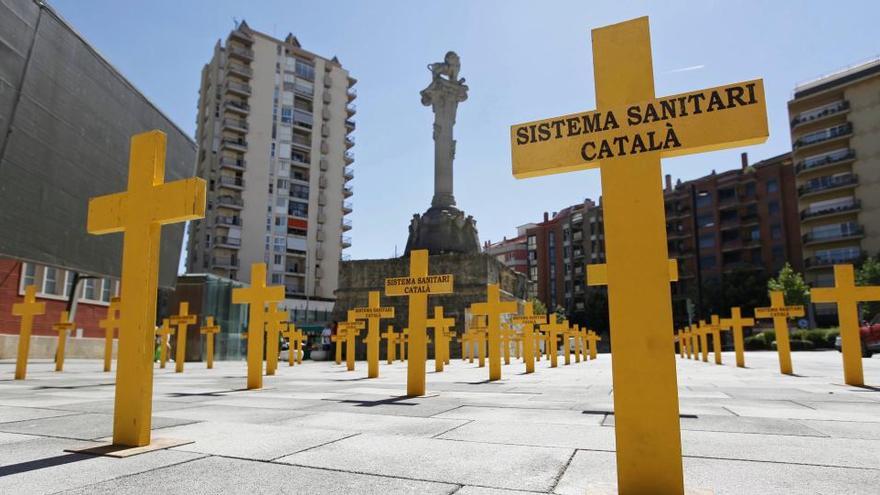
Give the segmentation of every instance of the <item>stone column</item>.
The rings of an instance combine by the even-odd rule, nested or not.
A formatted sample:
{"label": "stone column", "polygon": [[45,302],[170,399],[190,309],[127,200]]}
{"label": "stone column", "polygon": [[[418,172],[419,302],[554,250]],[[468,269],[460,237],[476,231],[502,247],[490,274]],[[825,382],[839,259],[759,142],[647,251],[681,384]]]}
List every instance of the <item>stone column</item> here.
{"label": "stone column", "polygon": [[433,80],[429,87],[421,92],[422,102],[424,106],[431,106],[435,116],[433,136],[435,143],[435,160],[434,195],[432,201],[432,207],[448,207],[455,206],[455,201],[453,193],[453,161],[455,153],[455,141],[453,137],[453,131],[458,103],[467,100],[467,86],[459,81],[452,81],[439,77]]}

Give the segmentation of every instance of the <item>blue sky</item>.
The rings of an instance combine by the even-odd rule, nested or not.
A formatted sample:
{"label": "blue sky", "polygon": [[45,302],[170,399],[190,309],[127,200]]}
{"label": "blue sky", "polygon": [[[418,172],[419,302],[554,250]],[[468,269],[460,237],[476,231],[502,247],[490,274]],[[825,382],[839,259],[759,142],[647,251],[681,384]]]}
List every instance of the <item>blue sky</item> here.
{"label": "blue sky", "polygon": [[880,1],[854,1],[839,9],[821,3],[778,1],[751,2],[709,1],[694,2],[480,1],[240,1],[176,1],[126,2],[103,0],[49,0],[56,9],[145,94],[191,136],[194,132],[200,69],[211,56],[213,44],[233,27],[233,19],[246,19],[252,28],[281,38],[291,31],[306,49],[325,56],[336,55],[358,80],[354,211],[353,247],[347,250],[355,259],[388,257],[404,249],[410,215],[428,208],[433,189],[432,113],[420,104],[418,92],[429,83],[428,63],[439,61],[447,50],[457,50],[470,91],[469,100],[460,105],[456,128],[455,194],[459,207],[477,218],[481,241],[515,235],[515,226],[541,219],[544,214],[601,194],[598,170],[517,181],[510,173],[509,125],[595,108],[589,29],[644,15],[650,16],[656,93],[662,96],[761,77],[765,79],[771,136],[765,145],[664,160],[663,171],[684,180],[738,167],[744,150],[753,162],[790,150],[786,103],[795,85],[880,54],[880,43],[875,33]]}

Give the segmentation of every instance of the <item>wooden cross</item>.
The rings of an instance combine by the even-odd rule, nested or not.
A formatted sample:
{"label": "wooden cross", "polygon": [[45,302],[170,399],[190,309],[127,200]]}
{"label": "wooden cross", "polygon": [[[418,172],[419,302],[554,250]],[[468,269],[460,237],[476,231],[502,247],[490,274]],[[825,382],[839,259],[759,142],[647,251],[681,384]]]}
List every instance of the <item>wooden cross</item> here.
{"label": "wooden cross", "polygon": [[189,307],[188,302],[181,302],[179,305],[179,310],[177,315],[171,315],[170,320],[171,324],[177,328],[176,337],[175,372],[181,374],[184,370],[185,354],[187,331],[189,325],[193,325],[197,323],[197,315],[189,315]]}
{"label": "wooden cross", "polygon": [[63,368],[65,356],[65,350],[67,333],[76,329],[75,322],[69,321],[69,315],[68,311],[62,311],[59,320],[59,322],[52,325],[52,329],[58,333],[58,339],[55,359],[56,361],[56,366],[55,371],[59,372],[63,371]]}
{"label": "wooden cross", "polygon": [[21,317],[17,357],[15,375],[15,380],[23,380],[26,378],[30,339],[33,327],[34,316],[45,314],[45,303],[36,301],[36,285],[30,285],[25,288],[24,302],[12,304],[12,315]]}
{"label": "wooden cross", "polygon": [[426,321],[426,327],[434,329],[435,351],[435,372],[442,372],[444,369],[444,364],[448,361],[449,348],[450,330],[455,324],[455,318],[448,318],[443,316],[444,311],[443,306],[434,306],[434,317]]}
{"label": "wooden cross", "polygon": [[107,372],[111,371],[112,347],[115,330],[119,327],[120,321],[118,317],[120,302],[119,297],[112,297],[107,312],[107,317],[99,321],[98,326],[105,330],[104,363],[103,371]]}
{"label": "wooden cross", "polygon": [[113,444],[135,447],[149,445],[152,405],[153,352],[157,296],[161,226],[205,217],[206,183],[202,178],[190,178],[164,184],[166,137],[161,131],[155,130],[133,136],[131,142],[127,191],[93,198],[89,201],[87,227],[88,233],[98,235],[123,232],[120,317],[114,411]]}
{"label": "wooden cross", "polygon": [[712,347],[714,356],[715,364],[720,365],[722,364],[721,343],[721,332],[723,329],[719,316],[714,314],[710,316],[710,321],[705,330],[712,335]]}
{"label": "wooden cross", "polygon": [[394,318],[395,312],[393,307],[382,307],[380,303],[380,291],[370,291],[368,297],[368,305],[365,307],[354,308],[348,312],[349,318],[363,319],[367,320],[367,334],[366,338],[368,370],[368,378],[377,378],[379,375],[379,365],[380,319]]}
{"label": "wooden cross", "polygon": [[744,348],[743,327],[753,327],[755,323],[754,318],[742,318],[740,307],[731,307],[731,317],[720,320],[723,328],[731,330],[733,334],[736,359],[736,365],[741,368],[745,367],[744,356]]}
{"label": "wooden cross", "polygon": [[168,358],[168,343],[170,335],[174,334],[175,330],[170,326],[170,321],[167,317],[163,322],[162,326],[156,331],[160,338],[160,368],[165,368]]}
{"label": "wooden cross", "polygon": [[[669,268],[660,162],[662,158],[763,142],[768,137],[766,111],[762,81],[756,80],[664,98],[655,97],[648,21],[645,17],[593,30],[593,56],[597,111],[511,126],[513,176],[521,178],[600,167],[602,180],[610,317],[615,355],[613,372],[619,489],[621,493],[683,493],[683,484],[676,371],[673,355],[655,352],[667,342],[672,322]],[[645,328],[643,314],[652,314],[652,324]]]}
{"label": "wooden cross", "polygon": [[397,334],[395,333],[392,325],[388,325],[386,332],[380,336],[386,339],[386,352],[387,364],[392,364],[396,357],[395,355],[396,347],[396,338]]}
{"label": "wooden cross", "polygon": [[385,290],[386,296],[408,296],[408,325],[410,342],[407,377],[407,396],[414,396],[424,395],[426,384],[426,364],[427,354],[426,335],[427,301],[429,295],[448,294],[453,292],[454,279],[452,274],[430,275],[428,270],[429,256],[427,250],[415,250],[410,252],[410,272],[408,276],[385,279]]}
{"label": "wooden cross", "polygon": [[788,319],[794,317],[801,317],[805,315],[803,306],[786,306],[783,292],[779,291],[770,291],[771,307],[755,308],[755,318],[760,319],[772,318],[776,336],[777,350],[779,358],[780,370],[782,374],[793,374],[793,369],[791,359]]}
{"label": "wooden cross", "polygon": [[550,367],[553,368],[557,367],[558,363],[558,337],[565,331],[566,325],[563,323],[558,321],[558,317],[555,315],[550,315],[548,323],[540,325],[542,330],[546,336],[546,343],[547,347],[546,351],[550,360]]}
{"label": "wooden cross", "polygon": [[349,321],[341,322],[338,324],[337,331],[341,330],[344,332],[344,336],[346,348],[346,361],[347,371],[355,371],[355,355],[356,351],[355,346],[356,342],[356,338],[366,326],[363,320],[352,320],[353,316],[350,310],[348,314]]}
{"label": "wooden cross", "polygon": [[220,332],[221,328],[219,325],[215,325],[214,317],[209,315],[206,319],[205,326],[200,328],[200,333],[206,336],[207,349],[206,351],[207,369],[213,369],[214,347],[214,337],[216,333]]}
{"label": "wooden cross", "polygon": [[279,342],[281,331],[286,325],[286,321],[289,317],[289,313],[277,303],[269,303],[266,315],[265,329],[266,337],[266,376],[275,375],[278,366],[279,348]]}
{"label": "wooden cross", "polygon": [[513,301],[502,302],[500,298],[500,289],[498,284],[487,284],[487,297],[486,302],[476,303],[472,305],[474,314],[487,316],[488,353],[489,363],[489,381],[499,380],[501,376],[500,343],[500,333],[501,315],[517,312],[517,303]]}
{"label": "wooden cross", "polygon": [[267,313],[267,304],[281,302],[284,298],[284,286],[266,286],[266,263],[253,263],[251,267],[251,280],[250,287],[232,289],[232,304],[247,304],[249,308],[247,348],[247,361],[248,365],[247,384],[248,389],[262,389],[263,353],[264,332]]}
{"label": "wooden cross", "polygon": [[811,288],[811,298],[813,302],[824,303],[836,303],[838,310],[845,383],[854,386],[864,386],[864,380],[862,364],[862,355],[858,307],[859,302],[872,301],[880,301],[880,286],[856,286],[853,266],[849,264],[834,265],[834,274],[835,286],[831,288]]}

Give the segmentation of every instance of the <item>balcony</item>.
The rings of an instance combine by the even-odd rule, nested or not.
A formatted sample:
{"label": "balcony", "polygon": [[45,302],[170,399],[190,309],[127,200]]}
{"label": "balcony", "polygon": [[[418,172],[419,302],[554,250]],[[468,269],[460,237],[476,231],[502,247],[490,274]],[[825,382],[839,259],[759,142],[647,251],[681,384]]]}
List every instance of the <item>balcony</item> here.
{"label": "balcony", "polygon": [[247,97],[252,94],[252,90],[250,85],[245,84],[228,80],[227,80],[224,86],[226,92],[229,93]]}
{"label": "balcony", "polygon": [[213,256],[211,266],[214,268],[220,268],[227,269],[238,268],[239,264],[239,260],[233,257],[219,256]]}
{"label": "balcony", "polygon": [[233,249],[239,249],[241,245],[241,238],[232,238],[225,236],[219,236],[215,237],[214,244],[215,247],[219,247]]}
{"label": "balcony", "polygon": [[353,188],[351,187],[343,187],[343,196],[346,198],[348,198],[352,196],[353,194]]}
{"label": "balcony", "polygon": [[246,161],[243,159],[237,159],[229,157],[221,157],[219,160],[219,167],[237,171],[244,171],[246,167]]}
{"label": "balcony", "polygon": [[245,78],[249,78],[253,76],[253,70],[249,67],[242,64],[235,63],[231,62],[227,62],[226,69],[227,73],[237,75]]}
{"label": "balcony", "polygon": [[798,139],[792,144],[795,150],[806,147],[828,142],[846,137],[852,134],[853,127],[851,123],[847,123],[804,135]]}
{"label": "balcony", "polygon": [[345,123],[346,128],[349,133],[354,131],[356,129],[356,125],[355,121],[351,120],[346,120]]}
{"label": "balcony", "polygon": [[226,100],[224,103],[224,109],[243,115],[247,115],[249,113],[250,109],[249,105],[245,103],[232,100]]}
{"label": "balcony", "polygon": [[229,45],[227,47],[227,51],[229,58],[236,58],[243,61],[247,62],[251,62],[254,58],[254,51],[251,49]]}
{"label": "balcony", "polygon": [[805,267],[808,269],[818,269],[830,267],[837,264],[844,264],[858,262],[866,253],[858,251],[850,254],[831,256],[821,256],[809,257],[805,259]]}
{"label": "balcony", "polygon": [[850,106],[849,102],[845,100],[835,102],[800,113],[790,123],[791,129],[807,123],[814,122],[836,115],[842,114],[849,110]]}
{"label": "balcony", "polygon": [[253,36],[249,33],[240,28],[235,30],[230,33],[230,39],[235,39],[243,42],[249,44],[253,42]]}
{"label": "balcony", "polygon": [[835,205],[822,207],[814,210],[810,208],[803,210],[800,215],[802,220],[828,217],[840,214],[844,214],[854,212],[860,210],[861,204],[860,200],[853,200],[851,201]]}
{"label": "balcony", "polygon": [[225,149],[243,152],[247,152],[247,142],[243,139],[235,139],[225,138],[221,140],[221,150]]}
{"label": "balcony", "polygon": [[345,144],[347,149],[349,149],[355,145],[355,141],[353,136],[346,136],[345,139]]}
{"label": "balcony", "polygon": [[343,249],[345,249],[351,247],[351,237],[349,236],[344,236],[344,235],[340,237],[341,241],[341,245]]}
{"label": "balcony", "polygon": [[357,96],[357,90],[354,88],[348,88],[346,93],[348,102],[352,102]]}
{"label": "balcony", "polygon": [[285,296],[288,297],[303,296],[305,293],[302,285],[298,284],[285,284]]}
{"label": "balcony", "polygon": [[243,209],[243,201],[241,198],[230,196],[219,196],[216,200],[219,207],[230,208],[230,209],[239,210]]}
{"label": "balcony", "polygon": [[214,217],[214,225],[221,226],[241,226],[242,224],[240,217],[219,215]]}
{"label": "balcony", "polygon": [[835,152],[811,159],[800,161],[795,168],[795,173],[799,174],[803,172],[810,171],[855,160],[855,151],[850,149],[843,151]]}
{"label": "balcony", "polygon": [[858,185],[858,176],[855,174],[849,174],[835,177],[831,177],[824,181],[819,181],[808,183],[798,188],[798,195],[801,197],[837,190],[847,189]]}
{"label": "balcony", "polygon": [[343,214],[347,215],[353,212],[353,203],[349,201],[343,203],[342,208]]}
{"label": "balcony", "polygon": [[216,180],[220,187],[224,187],[237,190],[242,190],[244,187],[244,180],[239,177],[221,176]]}
{"label": "balcony", "polygon": [[342,230],[344,231],[348,231],[352,229],[352,221],[348,219],[343,219],[341,225]]}
{"label": "balcony", "polygon": [[222,119],[222,126],[224,130],[229,130],[244,133],[246,133],[249,129],[247,121],[243,119],[227,118]]}
{"label": "balcony", "polygon": [[354,116],[356,113],[356,105],[352,104],[350,104],[346,106],[346,112],[349,118]]}
{"label": "balcony", "polygon": [[864,230],[860,225],[845,229],[841,229],[835,232],[822,233],[818,234],[811,232],[802,236],[803,245],[806,246],[814,244],[830,243],[857,239],[864,237]]}
{"label": "balcony", "polygon": [[347,150],[344,154],[344,160],[346,164],[347,165],[348,165],[354,162],[354,156],[352,152],[348,151]]}
{"label": "balcony", "polygon": [[346,168],[345,170],[344,168],[343,176],[346,182],[354,179],[354,171],[350,169]]}

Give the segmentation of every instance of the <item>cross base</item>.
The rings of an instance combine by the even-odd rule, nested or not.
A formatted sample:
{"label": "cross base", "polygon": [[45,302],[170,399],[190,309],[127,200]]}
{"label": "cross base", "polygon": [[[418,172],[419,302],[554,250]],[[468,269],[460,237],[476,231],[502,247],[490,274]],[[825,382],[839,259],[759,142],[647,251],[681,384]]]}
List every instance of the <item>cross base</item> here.
{"label": "cross base", "polygon": [[171,448],[194,443],[194,441],[190,440],[170,438],[153,438],[150,444],[144,446],[134,447],[122,445],[115,445],[111,443],[102,444],[97,446],[80,449],[65,449],[64,452],[118,458],[125,458],[153,451]]}

